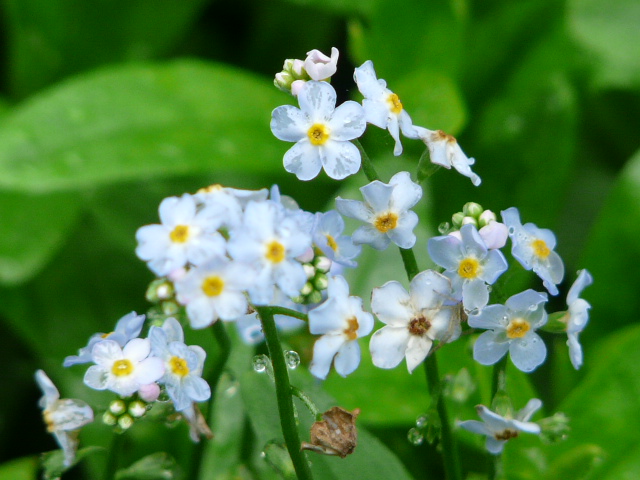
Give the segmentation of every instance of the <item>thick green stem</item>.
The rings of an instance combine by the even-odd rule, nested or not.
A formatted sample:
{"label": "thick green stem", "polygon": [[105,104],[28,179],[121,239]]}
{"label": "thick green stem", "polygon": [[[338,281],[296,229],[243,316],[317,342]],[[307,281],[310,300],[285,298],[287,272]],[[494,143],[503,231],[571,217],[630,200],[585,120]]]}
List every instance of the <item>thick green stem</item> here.
{"label": "thick green stem", "polygon": [[409,280],[411,281],[419,272],[416,259],[414,253],[412,249],[407,249],[399,248],[400,253],[402,258],[405,270]]}
{"label": "thick green stem", "polygon": [[461,480],[462,476],[460,466],[460,462],[457,447],[450,424],[444,397],[441,393],[440,380],[437,361],[435,353],[433,353],[425,360],[425,368],[429,392],[432,396],[437,394],[437,409],[441,424],[441,437],[442,453],[447,480]]}
{"label": "thick green stem", "polygon": [[[218,383],[223,373],[231,352],[231,341],[224,325],[222,321],[216,321],[211,328],[219,348],[219,351],[214,364],[207,379],[211,389],[211,397],[209,401],[207,415],[207,425],[212,426],[215,414],[215,395]],[[190,464],[191,474],[188,478],[198,479],[202,473],[202,469],[206,444],[205,440],[201,439],[199,443],[195,446],[193,455]]]}
{"label": "thick green stem", "polygon": [[124,442],[124,437],[125,433],[113,433],[112,439],[108,454],[107,463],[105,467],[104,480],[113,480],[115,479],[120,462],[118,461],[121,455]]}
{"label": "thick green stem", "polygon": [[307,314],[296,311],[285,307],[277,306],[269,306],[268,308],[273,315],[285,315],[291,317],[296,318],[303,321],[308,322],[308,318]]}
{"label": "thick green stem", "polygon": [[306,456],[301,450],[301,443],[296,423],[290,382],[284,355],[279,339],[271,307],[256,307],[262,326],[273,367],[277,400],[281,426],[286,445],[294,467],[298,480],[312,480],[312,474]]}

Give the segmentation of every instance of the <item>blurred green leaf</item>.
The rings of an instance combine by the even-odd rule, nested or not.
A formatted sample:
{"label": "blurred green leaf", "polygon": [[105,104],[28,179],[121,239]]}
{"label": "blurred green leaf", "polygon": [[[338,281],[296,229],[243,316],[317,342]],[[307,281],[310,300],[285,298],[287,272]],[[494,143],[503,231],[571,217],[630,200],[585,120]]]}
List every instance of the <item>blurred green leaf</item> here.
{"label": "blurred green leaf", "polygon": [[[321,5],[321,9],[324,10],[342,14],[354,14],[369,15],[373,9],[377,0],[325,0]],[[320,8],[318,3],[312,0],[285,0],[289,3],[300,6],[311,7],[315,9]]]}
{"label": "blurred green leaf", "polygon": [[9,192],[0,192],[0,217],[2,221],[3,234],[0,238],[0,284],[11,285],[23,282],[35,276],[62,245],[78,217],[80,200],[76,195],[69,194],[33,195]]}
{"label": "blurred green leaf", "polygon": [[570,419],[571,430],[568,441],[545,447],[546,454],[553,460],[576,448],[589,444],[601,449],[603,460],[589,478],[637,478],[640,473],[640,465],[637,454],[640,447],[640,432],[635,425],[636,419],[640,417],[640,349],[636,348],[640,340],[640,327],[633,326],[612,334],[599,345],[597,351],[587,352],[588,357],[596,358],[598,362],[591,362],[583,381],[557,410],[565,412]]}
{"label": "blurred green leaf", "polygon": [[[524,222],[533,222],[543,227],[552,229],[570,181],[577,138],[577,96],[567,71],[565,56],[572,51],[561,31],[545,39],[523,58],[514,74],[508,80],[503,94],[487,105],[480,118],[471,122],[469,147],[463,138],[461,145],[466,154],[477,159],[474,169],[483,179],[481,187],[468,194],[471,188],[468,182],[442,182],[438,174],[433,177],[434,195],[441,205],[451,206],[473,200],[496,212],[511,206],[518,206]],[[448,218],[453,212],[449,210],[441,212],[442,218]]]}
{"label": "blurred green leaf", "polygon": [[3,4],[5,8],[8,40],[9,85],[15,97],[22,98],[64,77],[101,65],[111,63],[152,59],[167,53],[184,34],[208,0],[185,0],[178,2],[170,0],[146,0],[133,2],[125,0],[117,0],[88,2],[81,0],[5,0]]}
{"label": "blurred green leaf", "polygon": [[174,458],[164,452],[159,452],[147,456],[134,463],[128,468],[119,470],[116,475],[116,480],[156,480],[175,479],[182,478],[179,472],[179,468]]}
{"label": "blurred green leaf", "polygon": [[42,466],[44,470],[43,477],[46,480],[57,480],[63,473],[72,468],[76,464],[98,452],[104,452],[104,448],[93,446],[78,449],[76,456],[72,465],[68,467],[64,466],[64,454],[63,450],[56,450],[49,452],[42,453]]}
{"label": "blurred green leaf", "polygon": [[37,474],[39,462],[35,456],[30,456],[16,459],[2,464],[0,466],[0,480],[32,480],[37,478]]}
{"label": "blurred green leaf", "polygon": [[43,94],[15,111],[0,124],[0,187],[37,191],[72,189],[120,181],[216,170],[238,170],[264,172],[280,167],[282,155],[287,146],[274,138],[269,129],[270,111],[286,98],[268,82],[228,67],[193,61],[180,61],[159,65],[119,66],[79,77]]}
{"label": "blurred green leaf", "polygon": [[640,57],[637,52],[640,44],[640,4],[635,0],[619,0],[612,2],[604,2],[597,0],[568,0],[567,5],[567,20],[569,29],[574,36],[588,51],[594,58],[597,69],[595,78],[596,82],[606,86],[629,87],[640,87]]}
{"label": "blurred green leaf", "polygon": [[[636,279],[640,277],[640,221],[640,150],[629,161],[620,174],[589,236],[582,260],[594,278],[594,286],[585,292],[585,297],[593,307],[592,312],[593,320],[581,336],[589,342],[593,339],[600,338],[617,328],[636,323],[640,304]],[[588,354],[585,360],[587,364],[591,361]]]}

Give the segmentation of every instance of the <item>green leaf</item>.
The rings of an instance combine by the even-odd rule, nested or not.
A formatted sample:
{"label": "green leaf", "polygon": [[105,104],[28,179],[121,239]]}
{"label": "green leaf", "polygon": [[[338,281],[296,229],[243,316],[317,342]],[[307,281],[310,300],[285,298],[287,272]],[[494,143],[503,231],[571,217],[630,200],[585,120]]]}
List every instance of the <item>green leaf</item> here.
{"label": "green leaf", "polygon": [[21,283],[35,276],[62,245],[73,224],[78,218],[80,199],[75,195],[67,194],[33,195],[0,191],[0,216],[2,220],[3,234],[0,238],[0,284],[11,285]]}
{"label": "green leaf", "polygon": [[[569,417],[571,430],[565,442],[541,447],[552,468],[551,472],[569,471],[571,464],[582,458],[582,466],[591,465],[593,471],[585,472],[583,468],[574,471],[576,480],[589,473],[588,478],[637,478],[640,474],[638,455],[640,448],[640,432],[635,425],[636,419],[640,417],[640,350],[636,347],[640,341],[640,327],[633,326],[613,334],[600,344],[596,351],[587,352],[589,356],[598,360],[585,365],[586,375],[581,383],[557,409]],[[511,464],[516,470],[518,461]],[[566,478],[549,475],[549,478]],[[513,445],[516,450],[519,440]]]}
{"label": "green leaf", "polygon": [[21,98],[64,77],[104,64],[152,59],[168,52],[185,33],[208,0],[187,0],[176,2],[169,0],[158,0],[151,2],[132,2],[125,0],[116,0],[88,3],[81,0],[21,0],[3,2],[6,12],[9,51],[9,84],[14,95]]}
{"label": "green leaf", "polygon": [[640,58],[637,47],[640,43],[640,4],[635,0],[618,0],[614,2],[602,2],[598,0],[568,0],[567,5],[567,18],[569,29],[574,36],[588,51],[595,60],[597,70],[596,77],[596,82],[605,86],[627,87],[632,86],[636,87],[640,86]]}
{"label": "green leaf", "polygon": [[0,480],[31,480],[37,478],[38,464],[39,464],[38,460],[34,455],[29,457],[23,457],[9,461],[0,465]]}
{"label": "green leaf", "polygon": [[64,454],[63,450],[56,450],[49,452],[42,453],[42,466],[44,470],[43,477],[46,480],[56,480],[66,471],[70,469],[84,459],[98,452],[104,452],[104,448],[92,446],[80,449],[77,451],[76,456],[72,465],[68,467],[64,466]]}
{"label": "green leaf", "polygon": [[269,82],[228,67],[192,61],[178,61],[159,65],[119,66],[79,77],[41,95],[16,110],[0,124],[0,187],[34,191],[64,190],[136,179],[219,170],[267,172],[281,168],[282,155],[288,146],[274,138],[269,129],[270,110],[286,99]]}
{"label": "green leaf", "polygon": [[[593,339],[601,338],[613,330],[629,324],[635,324],[640,305],[636,282],[627,280],[640,278],[640,262],[636,261],[640,253],[640,245],[638,241],[640,237],[640,151],[638,151],[622,170],[591,231],[583,256],[583,263],[594,277],[594,286],[585,291],[585,297],[592,305],[592,320],[581,338],[588,343]],[[585,362],[590,362],[588,354]]]}
{"label": "green leaf", "polygon": [[147,456],[136,462],[129,467],[118,471],[116,475],[116,480],[161,480],[181,478],[178,465],[176,463],[175,459],[165,452],[158,452]]}

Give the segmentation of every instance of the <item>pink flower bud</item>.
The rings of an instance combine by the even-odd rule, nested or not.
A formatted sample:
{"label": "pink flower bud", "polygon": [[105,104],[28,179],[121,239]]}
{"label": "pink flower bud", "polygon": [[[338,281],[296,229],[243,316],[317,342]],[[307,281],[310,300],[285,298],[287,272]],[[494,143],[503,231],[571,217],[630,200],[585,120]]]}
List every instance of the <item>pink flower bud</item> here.
{"label": "pink flower bud", "polygon": [[138,394],[143,401],[147,402],[154,402],[159,396],[160,392],[160,388],[157,383],[150,383],[152,384],[143,385],[138,389]]}
{"label": "pink flower bud", "polygon": [[326,80],[336,73],[339,53],[335,47],[332,47],[331,53],[331,57],[326,56],[321,51],[315,49],[307,53],[307,57],[304,62],[304,67],[307,73],[312,80],[319,81]]}

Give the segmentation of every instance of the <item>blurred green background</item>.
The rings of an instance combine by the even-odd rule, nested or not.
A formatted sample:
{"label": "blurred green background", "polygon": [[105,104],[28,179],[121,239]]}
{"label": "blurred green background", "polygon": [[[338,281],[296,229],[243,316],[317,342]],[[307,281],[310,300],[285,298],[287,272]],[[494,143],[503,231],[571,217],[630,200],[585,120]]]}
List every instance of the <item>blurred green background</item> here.
{"label": "blurred green background", "polygon": [[[552,447],[525,437],[507,446],[505,457],[509,478],[640,478],[640,329],[636,326],[640,297],[640,4],[635,0],[329,0],[314,2],[307,0],[1,0],[0,5],[0,319],[3,327],[0,357],[0,479],[34,478],[37,453],[57,448],[41,422],[33,373],[43,367],[67,397],[92,398],[104,407],[110,398],[87,391],[81,383],[83,368],[62,370],[62,359],[84,345],[94,331],[110,331],[117,319],[132,310],[147,311],[144,293],[152,275],[134,253],[136,228],[157,221],[157,208],[162,198],[216,183],[242,188],[259,188],[276,183],[309,211],[332,208],[336,193],[356,198],[357,188],[367,182],[361,173],[340,184],[324,176],[303,184],[282,169],[282,156],[289,146],[275,139],[268,128],[272,108],[294,101],[271,85],[285,58],[303,58],[313,47],[328,53],[333,45],[342,51],[334,83],[340,99],[361,99],[351,79],[353,68],[370,58],[417,124],[454,134],[484,181],[478,189],[454,171],[438,171],[424,186],[426,195],[418,209],[423,224],[416,250],[422,268],[427,268],[425,241],[468,200],[497,211],[517,205],[524,221],[555,230],[567,273],[561,296],[552,300],[550,310],[565,308],[564,297],[579,268],[588,268],[596,281],[583,295],[593,306],[589,327],[582,336],[586,365],[577,373],[570,367],[563,338],[548,338],[549,360],[530,377],[509,372],[517,409],[533,394],[543,399],[548,414],[560,409],[573,419],[571,439]],[[428,405],[423,375],[404,370],[376,371],[365,357],[362,367],[347,380],[332,375],[322,388],[347,408],[362,408],[361,424],[386,444],[383,448],[365,431],[360,458],[344,465],[313,457],[322,478],[365,478],[358,469],[374,456],[392,470],[374,469],[367,478],[441,478],[442,473],[433,448],[408,444],[405,432]],[[251,351],[238,345],[232,371],[221,387],[231,391],[240,378],[241,397],[219,402],[219,437],[209,449],[209,467],[204,478],[278,478],[258,455],[269,438],[261,419],[270,415],[257,393],[271,389],[250,372]],[[190,448],[185,430],[141,425],[131,442],[124,465],[156,450],[167,450],[184,465]],[[488,401],[489,369],[471,364],[468,344],[463,340],[441,351],[442,372],[454,375],[465,365],[482,379],[469,402],[451,407],[453,418],[473,418],[473,404]],[[415,173],[422,147],[405,139],[405,155],[394,159],[390,137],[372,127],[362,142],[385,178],[402,169]],[[352,292],[368,299],[371,287],[403,276],[396,251],[381,256],[366,251],[352,277]],[[482,439],[461,433],[465,473],[483,471]],[[98,478],[105,455],[97,454],[67,478]],[[83,433],[83,444],[108,444],[107,430],[96,424]],[[303,335],[289,339],[307,362],[313,340]],[[212,344],[206,332],[191,332],[192,342]],[[303,370],[298,381],[316,390]]]}

